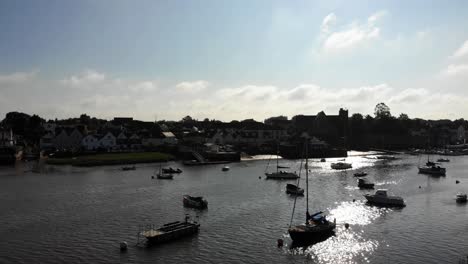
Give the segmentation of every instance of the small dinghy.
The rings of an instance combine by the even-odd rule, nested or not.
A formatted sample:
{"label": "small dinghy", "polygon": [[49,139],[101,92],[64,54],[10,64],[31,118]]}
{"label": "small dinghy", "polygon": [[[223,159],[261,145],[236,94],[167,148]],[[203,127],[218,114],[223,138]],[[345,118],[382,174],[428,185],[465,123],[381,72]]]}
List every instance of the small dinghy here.
{"label": "small dinghy", "polygon": [[354,172],[354,177],[363,177],[368,175],[368,173],[364,172],[356,172],[355,174]]}
{"label": "small dinghy", "polygon": [[208,204],[208,202],[200,196],[201,197],[195,197],[188,195],[184,195],[183,198],[183,205],[186,207],[201,209],[206,209]]}
{"label": "small dinghy", "polygon": [[304,195],[304,189],[301,188],[293,184],[287,184],[286,187],[286,193],[294,195]]}
{"label": "small dinghy", "polygon": [[364,179],[358,179],[358,187],[361,189],[373,189],[374,187],[374,183],[371,183]]}
{"label": "small dinghy", "polygon": [[162,171],[164,173],[182,173],[182,170],[179,168],[175,169],[171,167],[167,168],[163,168]]}
{"label": "small dinghy", "polygon": [[224,166],[222,169],[222,171],[229,171],[230,169],[230,167],[228,166]]}
{"label": "small dinghy", "polygon": [[456,196],[456,202],[459,203],[466,203],[467,201],[467,194],[458,193]]}
{"label": "small dinghy", "polygon": [[125,166],[127,167],[122,167],[122,171],[136,170],[136,167],[134,166]]}

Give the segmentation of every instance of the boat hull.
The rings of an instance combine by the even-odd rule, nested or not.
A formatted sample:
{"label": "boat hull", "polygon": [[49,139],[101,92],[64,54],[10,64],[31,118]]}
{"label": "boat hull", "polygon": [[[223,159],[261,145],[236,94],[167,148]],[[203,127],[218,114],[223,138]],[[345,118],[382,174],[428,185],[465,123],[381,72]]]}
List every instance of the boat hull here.
{"label": "boat hull", "polygon": [[190,197],[186,196],[184,196],[183,199],[183,205],[186,207],[200,209],[206,209],[208,205],[208,203],[207,201],[203,199],[199,200],[191,199]]}
{"label": "boat hull", "polygon": [[305,244],[317,242],[326,239],[331,236],[334,235],[334,231],[336,227],[336,224],[330,222],[328,225],[315,228],[308,228],[304,226],[297,226],[289,229],[288,232],[290,236],[294,243],[299,244]]}
{"label": "boat hull", "polygon": [[267,179],[280,179],[284,180],[289,179],[296,179],[300,177],[297,174],[293,173],[265,173]]}
{"label": "boat hull", "polygon": [[176,222],[171,225],[160,228],[156,230],[150,230],[142,232],[142,235],[146,237],[148,244],[155,245],[153,244],[158,244],[178,239],[184,237],[192,235],[198,233],[200,224],[196,223],[186,222]]}
{"label": "boat hull", "polygon": [[423,168],[421,167],[417,169],[419,169],[419,173],[424,174],[440,176],[444,176],[446,175],[446,171],[445,168],[436,169],[428,168]]}
{"label": "boat hull", "polygon": [[375,197],[371,195],[365,195],[363,196],[367,199],[368,203],[379,206],[388,207],[404,207],[406,206],[403,200],[397,199],[384,199],[380,197]]}

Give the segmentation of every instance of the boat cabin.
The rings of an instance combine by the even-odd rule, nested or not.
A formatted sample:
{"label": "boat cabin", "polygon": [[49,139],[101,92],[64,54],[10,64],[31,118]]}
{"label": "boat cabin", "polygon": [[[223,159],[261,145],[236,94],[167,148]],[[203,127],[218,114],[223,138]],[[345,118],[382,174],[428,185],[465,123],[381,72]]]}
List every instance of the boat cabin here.
{"label": "boat cabin", "polygon": [[387,190],[385,189],[380,189],[376,191],[375,195],[378,196],[382,196],[386,197],[387,195]]}

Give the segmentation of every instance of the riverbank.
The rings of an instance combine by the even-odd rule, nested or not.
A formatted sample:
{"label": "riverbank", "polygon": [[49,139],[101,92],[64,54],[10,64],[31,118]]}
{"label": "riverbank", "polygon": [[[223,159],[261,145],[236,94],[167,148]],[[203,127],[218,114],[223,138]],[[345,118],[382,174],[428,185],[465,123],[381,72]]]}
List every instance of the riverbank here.
{"label": "riverbank", "polygon": [[110,153],[100,154],[81,156],[69,158],[47,158],[46,163],[53,165],[67,165],[87,167],[93,166],[110,165],[117,165],[132,164],[141,163],[162,162],[174,160],[174,156],[165,153],[155,152],[140,152],[136,153]]}

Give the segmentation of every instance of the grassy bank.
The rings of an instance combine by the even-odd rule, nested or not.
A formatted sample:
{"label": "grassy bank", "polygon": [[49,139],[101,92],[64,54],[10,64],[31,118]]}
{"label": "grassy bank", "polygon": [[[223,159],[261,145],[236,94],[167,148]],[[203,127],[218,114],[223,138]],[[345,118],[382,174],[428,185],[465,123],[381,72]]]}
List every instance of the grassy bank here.
{"label": "grassy bank", "polygon": [[166,161],[175,159],[172,155],[158,152],[141,152],[137,153],[108,153],[91,155],[72,157],[74,158],[48,158],[46,162],[53,165],[62,165],[85,166],[90,166],[113,165],[128,164],[145,163]]}

